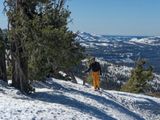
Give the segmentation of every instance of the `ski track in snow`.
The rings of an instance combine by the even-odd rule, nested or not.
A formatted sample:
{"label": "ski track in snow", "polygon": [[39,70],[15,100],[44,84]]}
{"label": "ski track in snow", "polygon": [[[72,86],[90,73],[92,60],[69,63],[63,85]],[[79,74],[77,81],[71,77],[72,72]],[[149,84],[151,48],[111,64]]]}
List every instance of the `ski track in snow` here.
{"label": "ski track in snow", "polygon": [[49,79],[45,82],[37,82],[33,84],[36,88],[36,93],[32,94],[29,96],[25,96],[18,91],[11,87],[8,87],[3,84],[3,82],[0,82],[0,120],[160,120],[160,99],[143,95],[120,92],[114,91],[102,90],[102,94],[93,90],[93,89],[90,85],[83,86],[81,80],[77,78],[79,84],[73,84],[73,83],[60,80],[53,79]]}

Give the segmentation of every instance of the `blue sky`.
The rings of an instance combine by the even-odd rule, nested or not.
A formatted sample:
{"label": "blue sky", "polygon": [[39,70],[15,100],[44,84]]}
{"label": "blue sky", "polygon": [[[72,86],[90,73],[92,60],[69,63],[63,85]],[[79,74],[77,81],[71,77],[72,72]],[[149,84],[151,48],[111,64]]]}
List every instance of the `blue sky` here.
{"label": "blue sky", "polygon": [[[71,18],[73,18],[73,22],[69,26],[71,30],[75,31],[88,32],[100,34],[122,35],[160,35],[160,0],[68,0],[67,4],[69,5],[69,9],[71,10],[72,14],[71,13]],[[5,28],[7,25],[6,18],[2,13],[3,8],[2,5],[3,0],[1,0],[0,3],[0,27]]]}
{"label": "blue sky", "polygon": [[5,0],[0,0],[0,28],[6,28],[7,26],[7,20],[6,16],[5,16],[3,11],[4,7],[3,6],[3,1]]}

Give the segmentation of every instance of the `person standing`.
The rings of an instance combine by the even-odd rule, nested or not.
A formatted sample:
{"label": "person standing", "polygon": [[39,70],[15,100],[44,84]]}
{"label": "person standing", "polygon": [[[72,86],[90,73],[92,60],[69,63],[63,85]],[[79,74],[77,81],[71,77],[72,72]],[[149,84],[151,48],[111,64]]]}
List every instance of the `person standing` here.
{"label": "person standing", "polygon": [[100,75],[102,74],[101,69],[100,63],[95,60],[95,57],[93,57],[92,59],[91,57],[91,62],[89,66],[89,68],[84,72],[86,73],[90,71],[93,72],[91,73],[93,82],[94,90],[100,90]]}

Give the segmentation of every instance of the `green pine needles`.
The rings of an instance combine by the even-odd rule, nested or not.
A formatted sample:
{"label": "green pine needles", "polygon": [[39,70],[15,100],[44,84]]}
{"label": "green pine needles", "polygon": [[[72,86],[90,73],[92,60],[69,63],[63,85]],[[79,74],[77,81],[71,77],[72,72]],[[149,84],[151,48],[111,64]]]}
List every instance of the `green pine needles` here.
{"label": "green pine needles", "polygon": [[76,36],[73,32],[68,29],[68,23],[71,12],[65,6],[65,0],[5,0],[4,4],[6,13],[7,14],[9,23],[8,28],[9,33],[8,38],[11,44],[11,50],[10,48],[12,60],[11,64],[12,68],[12,76],[13,86],[14,86],[24,92],[28,93],[30,86],[28,80],[41,80],[45,78],[49,73],[53,73],[60,70],[71,70],[73,66],[77,65],[83,57],[83,53],[84,49],[75,41]]}
{"label": "green pine needles", "polygon": [[149,86],[148,82],[152,80],[153,80],[153,68],[151,66],[147,66],[146,63],[147,62],[143,59],[141,59],[137,61],[136,64],[135,68],[132,70],[130,79],[129,79],[127,83],[122,86],[121,90],[123,91],[137,93],[147,92],[149,90]]}

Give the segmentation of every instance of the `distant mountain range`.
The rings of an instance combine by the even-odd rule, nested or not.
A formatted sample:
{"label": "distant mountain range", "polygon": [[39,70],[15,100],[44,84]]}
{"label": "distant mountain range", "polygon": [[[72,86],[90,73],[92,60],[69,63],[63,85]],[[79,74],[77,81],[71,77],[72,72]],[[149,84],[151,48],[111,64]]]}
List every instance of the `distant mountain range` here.
{"label": "distant mountain range", "polygon": [[128,66],[129,67],[133,67],[135,62],[138,58],[142,58],[146,59],[149,63],[151,65],[154,67],[154,71],[159,74],[160,74],[160,36],[151,37],[147,36],[123,36],[103,35],[99,35],[82,32],[83,33],[79,33],[77,39],[80,43],[80,44],[86,48],[87,53],[101,59],[105,61],[108,61],[115,64]]}
{"label": "distant mountain range", "polygon": [[139,59],[139,58],[143,58],[147,60],[149,64],[153,66],[154,70],[154,77],[155,75],[153,82],[150,83],[154,89],[160,91],[160,36],[153,37],[147,36],[123,36],[103,35],[97,35],[84,32],[83,33],[79,33],[77,37],[77,41],[81,43],[80,44],[86,48],[86,53],[90,55],[95,56],[99,62],[103,65],[106,64],[107,68],[104,66],[103,71],[106,71],[106,68],[108,72],[103,74],[107,74],[108,78],[106,79],[110,79],[112,83],[113,81],[115,86],[117,84],[116,86],[122,84],[128,80],[130,75],[131,71],[135,64],[135,61]]}

